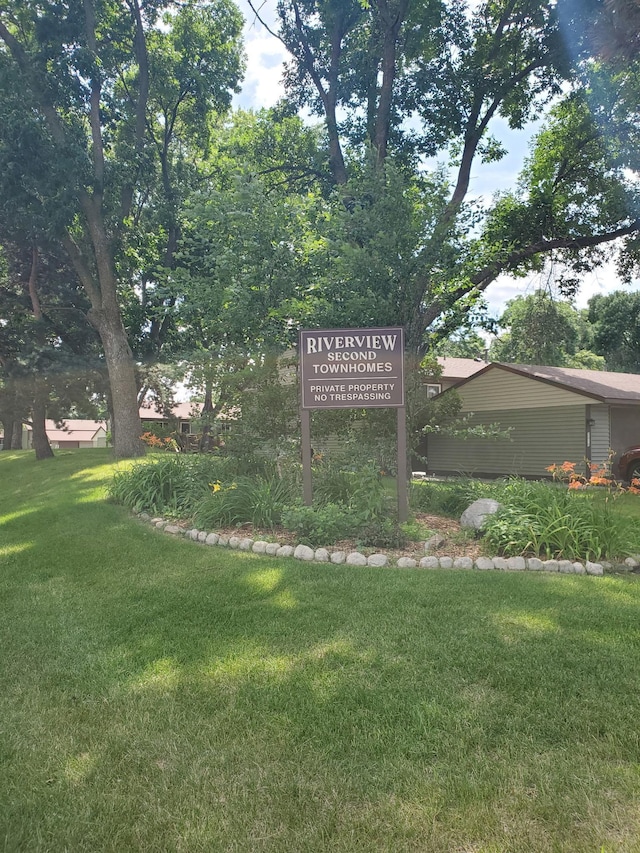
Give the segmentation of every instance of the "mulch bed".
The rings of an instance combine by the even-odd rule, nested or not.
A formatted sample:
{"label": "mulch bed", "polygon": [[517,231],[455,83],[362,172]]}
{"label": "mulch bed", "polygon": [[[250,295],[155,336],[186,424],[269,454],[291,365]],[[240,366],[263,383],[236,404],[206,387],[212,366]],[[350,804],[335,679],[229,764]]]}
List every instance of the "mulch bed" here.
{"label": "mulch bed", "polygon": [[[457,521],[440,516],[421,513],[416,513],[414,517],[429,533],[425,537],[436,534],[440,535],[446,540],[442,546],[427,552],[435,556],[468,557],[475,559],[483,554],[481,542],[465,532]],[[324,545],[329,551],[360,551],[367,555],[382,551],[391,558],[406,556],[419,559],[425,555],[424,540],[409,542],[401,549],[361,547],[356,540],[342,540]],[[283,528],[268,530],[257,528],[250,524],[246,524],[239,527],[216,529],[216,533],[247,537],[256,540],[276,541],[283,545],[296,545],[297,541],[294,533]]]}

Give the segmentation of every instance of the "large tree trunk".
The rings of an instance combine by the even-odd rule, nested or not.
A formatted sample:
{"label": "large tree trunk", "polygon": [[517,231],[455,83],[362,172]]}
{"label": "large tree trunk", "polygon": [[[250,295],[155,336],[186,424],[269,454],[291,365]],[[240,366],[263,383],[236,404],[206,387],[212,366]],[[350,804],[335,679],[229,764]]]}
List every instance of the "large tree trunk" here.
{"label": "large tree trunk", "polygon": [[32,440],[33,446],[37,460],[52,458],[54,454],[47,435],[45,426],[47,393],[46,388],[43,387],[41,383],[36,381],[34,392],[34,400],[32,412]]}
{"label": "large tree trunk", "polygon": [[109,378],[111,406],[113,420],[111,426],[112,442],[116,458],[131,458],[145,455],[145,446],[141,439],[142,430],[137,403],[137,388],[134,360],[120,316],[108,317],[105,312],[100,312],[96,324],[104,350]]}

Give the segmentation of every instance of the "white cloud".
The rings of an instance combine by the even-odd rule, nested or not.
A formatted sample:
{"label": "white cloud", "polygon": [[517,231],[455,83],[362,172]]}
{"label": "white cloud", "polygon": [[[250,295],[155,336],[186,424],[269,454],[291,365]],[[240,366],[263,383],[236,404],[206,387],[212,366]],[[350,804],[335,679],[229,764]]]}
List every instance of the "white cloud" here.
{"label": "white cloud", "polygon": [[[282,79],[283,65],[287,57],[287,52],[281,42],[268,31],[256,18],[246,0],[238,0],[238,4],[245,18],[244,36],[247,59],[247,66],[241,92],[234,100],[237,107],[257,109],[272,107],[284,94]],[[276,24],[275,3],[269,3],[265,0],[264,4],[256,3],[261,16],[271,29],[275,29]]]}

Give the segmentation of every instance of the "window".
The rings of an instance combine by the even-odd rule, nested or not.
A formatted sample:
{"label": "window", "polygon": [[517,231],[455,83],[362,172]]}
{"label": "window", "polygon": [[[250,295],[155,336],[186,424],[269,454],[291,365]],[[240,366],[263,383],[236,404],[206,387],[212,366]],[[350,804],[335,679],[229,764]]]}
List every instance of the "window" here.
{"label": "window", "polygon": [[189,434],[190,432],[190,422],[181,422],[180,425],[180,430],[181,434]]}
{"label": "window", "polygon": [[439,394],[440,394],[442,389],[440,384],[427,384],[423,387],[425,387],[426,395],[427,399],[430,399]]}

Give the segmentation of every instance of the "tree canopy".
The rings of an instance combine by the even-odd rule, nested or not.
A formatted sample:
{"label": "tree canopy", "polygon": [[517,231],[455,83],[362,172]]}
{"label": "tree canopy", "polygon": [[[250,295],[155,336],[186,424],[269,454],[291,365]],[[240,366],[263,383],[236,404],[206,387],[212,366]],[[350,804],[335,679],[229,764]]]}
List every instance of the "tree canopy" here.
{"label": "tree canopy", "polygon": [[[637,12],[627,0],[488,0],[472,4],[451,0],[279,0],[274,35],[286,46],[285,99],[273,110],[228,112],[242,77],[241,17],[232,0],[190,0],[177,6],[149,0],[72,0],[63,8],[53,0],[0,0],[0,245],[21,235],[63,254],[85,291],[86,315],[99,335],[108,374],[117,455],[142,453],[136,397],[161,362],[175,361],[200,369],[201,387],[225,384],[227,374],[293,342],[297,327],[402,325],[415,363],[482,307],[483,293],[500,275],[523,276],[551,261],[563,264],[562,293],[572,295],[585,272],[616,255],[621,276],[631,279],[638,271],[640,219],[640,56],[628,27]],[[496,128],[527,129],[538,128],[515,186],[489,199],[474,192],[475,178],[506,155]],[[539,353],[543,358],[577,357],[580,346],[568,343],[564,355]],[[521,303],[510,305],[506,322],[519,323]],[[572,323],[560,308],[553,318],[571,333]],[[603,34],[614,32],[618,41],[607,51]]]}

